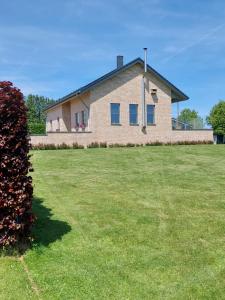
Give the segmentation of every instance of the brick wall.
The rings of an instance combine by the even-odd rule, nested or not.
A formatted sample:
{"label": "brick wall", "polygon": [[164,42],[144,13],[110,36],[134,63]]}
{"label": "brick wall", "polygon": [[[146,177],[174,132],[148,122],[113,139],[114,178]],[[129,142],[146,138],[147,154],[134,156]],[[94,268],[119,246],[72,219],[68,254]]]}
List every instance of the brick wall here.
{"label": "brick wall", "polygon": [[[147,126],[146,131],[142,132],[142,108],[141,101],[142,73],[143,71],[140,65],[136,65],[111,78],[100,84],[90,91],[81,96],[74,97],[66,104],[60,105],[53,110],[48,112],[47,125],[47,130],[49,127],[49,120],[60,117],[61,131],[70,131],[74,133],[50,133],[46,136],[40,137],[41,136],[32,137],[32,144],[43,143],[53,143],[58,144],[63,143],[71,144],[74,142],[84,145],[90,144],[92,142],[125,143],[143,143],[159,141],[162,142],[193,141],[213,140],[213,136],[212,131],[173,131],[171,121],[172,114],[171,109],[171,90],[153,75],[148,72],[146,83],[146,105],[151,104],[155,105],[155,125]],[[79,132],[75,132],[75,113],[86,109],[89,115],[88,125],[86,129],[89,132],[84,133],[79,128]],[[110,107],[110,103],[120,103],[120,121],[121,125],[117,126],[111,125]],[[129,123],[129,104],[138,104],[138,126],[132,126]],[[151,89],[157,89],[157,96],[151,95]],[[68,127],[69,121],[70,117],[70,124]],[[53,124],[57,124],[54,120]]]}
{"label": "brick wall", "polygon": [[90,132],[78,133],[50,133],[46,136],[31,136],[31,142],[34,146],[40,143],[45,144],[56,144],[56,145],[64,143],[71,145],[76,142],[81,145],[87,146],[89,144],[93,142],[107,142],[108,144],[113,143],[124,143],[122,144],[131,143],[137,143],[142,144],[159,141],[164,143],[168,142],[172,142],[174,143],[180,141],[213,141],[213,132],[210,130],[181,131],[180,131],[172,131],[170,135],[166,136],[165,135],[161,136],[157,134],[148,134],[141,137],[138,134],[137,138],[126,137],[126,136],[118,138],[110,137],[102,139],[97,137],[94,133]]}

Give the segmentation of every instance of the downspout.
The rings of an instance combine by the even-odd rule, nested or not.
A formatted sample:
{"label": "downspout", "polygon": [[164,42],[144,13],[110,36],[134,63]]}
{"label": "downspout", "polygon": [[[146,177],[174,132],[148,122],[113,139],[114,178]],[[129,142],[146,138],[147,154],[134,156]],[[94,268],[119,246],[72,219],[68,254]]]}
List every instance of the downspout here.
{"label": "downspout", "polygon": [[145,92],[145,84],[146,84],[145,82],[146,78],[145,78],[147,71],[147,48],[143,48],[144,50],[144,70],[142,78],[142,130],[145,130],[146,128],[146,104],[145,97],[146,99]]}

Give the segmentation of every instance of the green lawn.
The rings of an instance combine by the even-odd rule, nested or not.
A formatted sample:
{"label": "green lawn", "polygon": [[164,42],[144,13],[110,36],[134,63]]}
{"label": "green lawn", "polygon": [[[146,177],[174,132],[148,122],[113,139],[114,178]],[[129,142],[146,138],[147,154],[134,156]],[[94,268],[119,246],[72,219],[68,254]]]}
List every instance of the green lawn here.
{"label": "green lawn", "polygon": [[38,217],[34,233],[36,240],[34,247],[24,254],[24,261],[10,257],[0,257],[0,299],[108,299],[225,299],[225,147],[221,145],[197,145],[195,146],[167,146],[135,148],[41,151],[34,151],[32,159],[35,172],[33,173],[35,189],[34,209]]}

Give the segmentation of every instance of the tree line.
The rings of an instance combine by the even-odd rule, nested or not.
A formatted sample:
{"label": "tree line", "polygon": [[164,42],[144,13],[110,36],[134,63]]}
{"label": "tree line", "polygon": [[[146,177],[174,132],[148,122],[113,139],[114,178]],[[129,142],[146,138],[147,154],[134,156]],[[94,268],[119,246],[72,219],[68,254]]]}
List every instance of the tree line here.
{"label": "tree line", "polygon": [[46,129],[46,114],[44,111],[45,108],[50,105],[56,102],[54,101],[56,100],[42,96],[30,94],[25,98],[25,102],[28,110],[28,126],[30,134],[44,134]]}

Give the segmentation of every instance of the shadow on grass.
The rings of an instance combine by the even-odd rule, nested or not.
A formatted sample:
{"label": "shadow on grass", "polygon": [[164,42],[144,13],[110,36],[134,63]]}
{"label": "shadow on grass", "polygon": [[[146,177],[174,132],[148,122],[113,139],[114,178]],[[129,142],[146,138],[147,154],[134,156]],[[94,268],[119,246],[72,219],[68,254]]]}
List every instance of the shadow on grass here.
{"label": "shadow on grass", "polygon": [[15,246],[10,246],[4,249],[0,249],[0,259],[2,256],[13,257],[17,257],[25,254],[28,249],[34,248],[38,250],[43,246],[47,247],[52,243],[56,241],[61,239],[66,234],[71,231],[71,226],[66,222],[58,220],[52,219],[51,218],[53,215],[50,208],[45,207],[43,204],[43,200],[34,196],[33,201],[33,212],[37,218],[36,222],[34,223],[32,232],[32,236],[34,240],[32,244],[26,241],[22,241]]}
{"label": "shadow on grass", "polygon": [[36,215],[37,219],[35,223],[32,232],[34,239],[33,245],[34,243],[35,248],[39,246],[46,246],[46,247],[50,244],[58,240],[62,239],[63,236],[70,231],[71,231],[71,226],[66,222],[54,219],[51,219],[52,215],[51,209],[43,205],[43,200],[39,198],[35,197],[33,199],[33,213]]}

